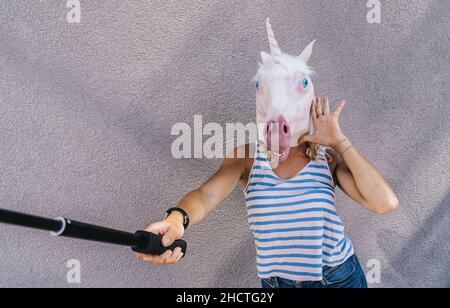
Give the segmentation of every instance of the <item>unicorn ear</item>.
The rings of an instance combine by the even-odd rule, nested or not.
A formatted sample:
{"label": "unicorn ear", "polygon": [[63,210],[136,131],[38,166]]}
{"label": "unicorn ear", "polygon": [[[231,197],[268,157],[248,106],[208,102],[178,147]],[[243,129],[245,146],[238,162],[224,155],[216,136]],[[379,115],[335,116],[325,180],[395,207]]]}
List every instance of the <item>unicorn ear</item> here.
{"label": "unicorn ear", "polygon": [[315,40],[309,44],[304,50],[299,57],[303,59],[305,63],[308,63],[311,57],[314,45],[314,43],[317,41]]}
{"label": "unicorn ear", "polygon": [[265,52],[261,52],[261,56],[263,64],[266,64],[272,62],[273,60],[272,56]]}

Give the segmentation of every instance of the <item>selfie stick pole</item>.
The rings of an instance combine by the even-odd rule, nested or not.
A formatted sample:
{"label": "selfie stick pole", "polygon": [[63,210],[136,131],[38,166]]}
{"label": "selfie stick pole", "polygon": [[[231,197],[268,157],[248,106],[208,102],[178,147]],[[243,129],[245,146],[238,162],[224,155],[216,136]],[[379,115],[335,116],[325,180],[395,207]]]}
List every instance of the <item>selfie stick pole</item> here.
{"label": "selfie stick pole", "polygon": [[130,233],[75,221],[60,217],[55,219],[51,219],[0,209],[0,223],[30,228],[45,231],[49,231],[53,236],[64,237],[123,246],[131,247],[133,251],[144,254],[155,255],[160,255],[168,250],[172,250],[179,246],[182,250],[183,254],[185,254],[187,246],[186,242],[182,240],[178,240],[169,247],[163,247],[161,237],[151,233],[143,231],[138,231],[135,233]]}

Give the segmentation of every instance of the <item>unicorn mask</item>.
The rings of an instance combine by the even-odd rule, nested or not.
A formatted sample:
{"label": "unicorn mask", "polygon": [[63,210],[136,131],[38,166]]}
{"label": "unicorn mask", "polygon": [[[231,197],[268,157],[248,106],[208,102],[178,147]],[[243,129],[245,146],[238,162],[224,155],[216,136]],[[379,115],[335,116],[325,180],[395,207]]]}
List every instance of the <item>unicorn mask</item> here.
{"label": "unicorn mask", "polygon": [[257,91],[256,95],[258,132],[259,144],[283,161],[288,157],[291,147],[296,147],[300,138],[304,135],[313,133],[313,129],[310,111],[312,103],[315,97],[314,87],[310,78],[312,72],[311,68],[307,65],[312,53],[314,42],[309,44],[300,56],[295,57],[282,52],[275,38],[272,28],[268,19],[266,23],[271,51],[271,55],[261,52],[262,62],[255,78]]}

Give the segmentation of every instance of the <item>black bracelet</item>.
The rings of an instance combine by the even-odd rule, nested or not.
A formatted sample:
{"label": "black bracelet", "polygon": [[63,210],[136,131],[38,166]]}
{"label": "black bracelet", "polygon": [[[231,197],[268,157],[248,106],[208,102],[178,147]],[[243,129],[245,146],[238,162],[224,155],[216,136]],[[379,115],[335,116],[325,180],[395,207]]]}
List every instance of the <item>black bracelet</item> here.
{"label": "black bracelet", "polygon": [[164,220],[173,212],[175,211],[181,213],[183,216],[183,224],[185,231],[188,227],[190,222],[189,216],[186,211],[180,208],[172,208],[168,210],[167,210],[166,214],[164,218]]}

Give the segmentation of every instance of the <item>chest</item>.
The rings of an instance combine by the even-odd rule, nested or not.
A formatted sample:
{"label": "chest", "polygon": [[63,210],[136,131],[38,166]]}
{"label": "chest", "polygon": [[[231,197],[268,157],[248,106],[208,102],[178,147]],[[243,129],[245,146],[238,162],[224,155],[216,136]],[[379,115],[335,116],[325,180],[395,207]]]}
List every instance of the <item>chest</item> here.
{"label": "chest", "polygon": [[271,166],[273,171],[277,177],[283,180],[288,180],[293,178],[301,172],[306,169],[311,162],[309,158],[298,155],[294,157],[290,158],[284,162],[277,164]]}

